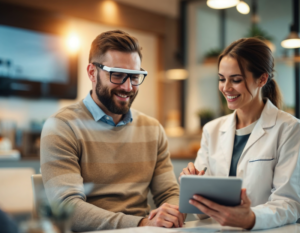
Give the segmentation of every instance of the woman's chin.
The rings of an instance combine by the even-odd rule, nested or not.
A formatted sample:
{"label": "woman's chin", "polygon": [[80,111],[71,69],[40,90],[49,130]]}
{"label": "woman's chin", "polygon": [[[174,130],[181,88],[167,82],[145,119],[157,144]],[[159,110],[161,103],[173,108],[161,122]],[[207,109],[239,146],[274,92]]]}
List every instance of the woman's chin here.
{"label": "woman's chin", "polygon": [[228,109],[232,110],[233,111],[237,109],[238,108],[237,105],[230,103],[231,104],[227,104]]}

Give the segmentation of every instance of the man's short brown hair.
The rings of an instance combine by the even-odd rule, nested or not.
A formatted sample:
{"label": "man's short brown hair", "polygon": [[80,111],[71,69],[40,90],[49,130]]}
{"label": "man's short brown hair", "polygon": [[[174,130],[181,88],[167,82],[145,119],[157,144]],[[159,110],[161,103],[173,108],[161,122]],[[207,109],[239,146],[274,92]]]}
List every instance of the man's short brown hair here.
{"label": "man's short brown hair", "polygon": [[90,53],[89,54],[89,62],[91,63],[96,58],[101,59],[108,50],[112,50],[131,53],[133,52],[137,52],[141,60],[142,58],[141,49],[139,45],[138,40],[134,37],[130,36],[128,33],[118,30],[111,30],[113,31],[109,31],[102,33],[95,38],[91,45]]}

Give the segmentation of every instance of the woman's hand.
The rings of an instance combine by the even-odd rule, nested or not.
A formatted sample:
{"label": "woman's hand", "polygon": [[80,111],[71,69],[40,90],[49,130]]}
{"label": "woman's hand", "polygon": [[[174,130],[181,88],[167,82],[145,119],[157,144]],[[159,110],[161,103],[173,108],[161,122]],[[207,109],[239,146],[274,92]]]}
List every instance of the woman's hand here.
{"label": "woman's hand", "polygon": [[186,168],[184,168],[180,174],[179,179],[178,177],[179,183],[181,178],[184,175],[204,175],[205,171],[203,170],[199,171],[197,170],[192,162],[190,162]]}
{"label": "woman's hand", "polygon": [[242,200],[240,205],[235,207],[231,207],[223,206],[202,197],[198,195],[194,195],[192,200],[191,198],[190,203],[191,204],[198,208],[198,209],[218,222],[223,226],[241,227],[245,229],[252,229],[255,223],[255,216],[254,212],[250,209],[251,203],[246,193],[246,189],[241,189],[241,200]]}

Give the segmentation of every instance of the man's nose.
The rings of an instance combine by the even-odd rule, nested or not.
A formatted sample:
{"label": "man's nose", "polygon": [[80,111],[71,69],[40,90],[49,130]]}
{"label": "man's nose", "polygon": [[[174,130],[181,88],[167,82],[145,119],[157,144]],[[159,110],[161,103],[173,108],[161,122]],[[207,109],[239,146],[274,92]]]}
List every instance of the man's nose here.
{"label": "man's nose", "polygon": [[124,90],[128,92],[130,92],[132,90],[132,86],[129,76],[126,80],[120,87]]}

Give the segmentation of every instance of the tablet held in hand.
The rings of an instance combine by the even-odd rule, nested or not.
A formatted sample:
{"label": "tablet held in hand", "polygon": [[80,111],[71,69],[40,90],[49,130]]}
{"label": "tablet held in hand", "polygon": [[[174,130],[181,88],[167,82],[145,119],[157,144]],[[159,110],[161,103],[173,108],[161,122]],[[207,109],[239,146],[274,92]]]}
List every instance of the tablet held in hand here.
{"label": "tablet held in hand", "polygon": [[180,189],[179,211],[182,213],[187,213],[204,214],[198,209],[189,203],[189,199],[193,199],[193,195],[199,195],[221,205],[228,206],[235,206],[240,205],[241,201],[241,197],[242,179],[234,177],[210,177],[191,175],[186,175],[181,177]]}

